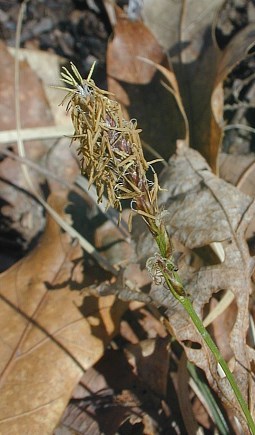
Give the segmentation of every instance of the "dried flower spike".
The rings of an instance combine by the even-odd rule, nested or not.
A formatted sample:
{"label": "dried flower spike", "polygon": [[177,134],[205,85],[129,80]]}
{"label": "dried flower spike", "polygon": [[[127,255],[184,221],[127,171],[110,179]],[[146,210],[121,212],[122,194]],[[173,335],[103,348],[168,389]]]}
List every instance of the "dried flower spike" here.
{"label": "dried flower spike", "polygon": [[146,162],[143,153],[139,134],[141,130],[137,129],[137,120],[126,121],[123,116],[120,104],[110,98],[112,94],[97,87],[91,77],[93,70],[93,65],[87,79],[83,80],[76,67],[71,63],[72,74],[65,67],[62,73],[62,80],[72,87],[62,87],[69,92],[63,101],[70,97],[66,110],[70,111],[75,131],[74,138],[79,138],[80,145],[77,151],[81,158],[81,164],[82,172],[88,176],[90,186],[93,182],[97,188],[98,202],[102,201],[103,193],[107,196],[109,206],[116,208],[121,213],[122,209],[121,200],[130,199],[133,210],[142,215],[153,235],[157,236],[159,229],[158,219],[159,213],[157,198],[159,188],[157,176],[153,169],[153,182],[147,180],[146,173],[153,162]]}

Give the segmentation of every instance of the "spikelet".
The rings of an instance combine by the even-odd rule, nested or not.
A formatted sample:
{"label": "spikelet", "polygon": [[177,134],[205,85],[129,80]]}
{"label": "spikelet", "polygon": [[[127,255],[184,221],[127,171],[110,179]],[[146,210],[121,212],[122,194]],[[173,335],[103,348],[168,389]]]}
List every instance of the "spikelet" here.
{"label": "spikelet", "polygon": [[146,162],[143,153],[139,134],[141,130],[137,129],[137,124],[136,120],[125,121],[123,116],[120,104],[112,99],[112,94],[97,87],[91,77],[93,70],[93,65],[87,79],[83,80],[76,67],[71,63],[72,74],[63,67],[62,80],[70,86],[61,88],[69,91],[64,100],[70,98],[66,108],[70,112],[75,131],[73,139],[79,139],[80,144],[78,151],[81,161],[81,170],[88,178],[90,186],[93,182],[97,188],[98,202],[102,201],[103,194],[107,196],[109,206],[116,208],[121,213],[122,209],[121,200],[130,199],[132,208],[143,217],[147,224],[155,226],[155,220],[159,213],[157,202],[157,196],[159,188],[157,176],[153,169],[153,182],[147,180],[146,173],[153,162]]}

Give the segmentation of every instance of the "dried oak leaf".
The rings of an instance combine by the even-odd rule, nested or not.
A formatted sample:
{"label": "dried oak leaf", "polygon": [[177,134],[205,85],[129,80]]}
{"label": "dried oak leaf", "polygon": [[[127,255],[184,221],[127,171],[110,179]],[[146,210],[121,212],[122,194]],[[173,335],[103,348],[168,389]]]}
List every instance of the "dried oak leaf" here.
{"label": "dried oak leaf", "polygon": [[[156,63],[160,63],[166,57],[156,38],[142,22],[129,20],[128,18],[121,9],[116,7],[116,24],[114,28],[114,37],[109,43],[107,53],[108,71],[110,75],[116,79],[129,83],[145,84],[150,82],[156,71],[154,66],[140,61],[138,57],[142,56],[146,57]],[[124,54],[120,60],[121,53]]]}
{"label": "dried oak leaf", "polygon": [[[217,158],[222,136],[223,116],[223,80],[232,68],[246,56],[255,40],[254,22],[250,24],[236,34],[224,50],[220,50],[216,43],[215,26],[220,9],[225,2],[221,0],[203,0],[199,1],[193,0],[161,0],[156,2],[149,0],[145,0],[143,12],[144,22],[169,55],[175,72],[183,103],[189,123],[190,145],[202,153],[210,164],[215,172],[217,168]],[[169,120],[173,119],[174,113],[170,111]]]}
{"label": "dried oak leaf", "polygon": [[[21,61],[19,66],[20,72],[20,90],[19,97],[22,110],[21,111],[21,124],[22,128],[27,128],[43,126],[49,126],[54,124],[54,120],[41,82],[37,74],[34,72],[26,61]],[[1,64],[0,77],[0,95],[1,99],[0,116],[1,130],[7,130],[15,128],[16,124],[15,117],[15,98],[16,98],[14,86],[14,58],[9,52],[5,44],[1,40],[0,45]]]}
{"label": "dried oak leaf", "polygon": [[[113,37],[109,42],[107,49],[107,65],[108,85],[109,91],[115,94],[116,98],[128,112],[130,118],[134,117],[139,119],[139,128],[143,129],[142,140],[153,146],[157,146],[157,151],[163,155],[167,160],[169,157],[169,142],[171,143],[174,153],[176,140],[185,135],[185,132],[183,120],[176,108],[176,103],[175,98],[171,98],[166,90],[162,87],[160,74],[156,70],[158,64],[167,64],[165,53],[155,37],[150,30],[142,21],[130,21],[123,11],[118,8],[116,10],[116,24],[113,30]],[[174,89],[174,93],[179,94],[174,73],[173,72],[171,85]],[[142,61],[140,57],[145,58],[151,62]],[[171,124],[169,121],[169,113],[171,113]],[[175,125],[174,130],[171,125]]]}
{"label": "dried oak leaf", "polygon": [[95,367],[88,370],[84,375],[74,393],[74,399],[69,404],[63,416],[62,421],[63,426],[59,428],[60,431],[63,427],[68,428],[71,433],[94,435],[125,433],[134,433],[155,434],[162,433],[162,427],[169,427],[169,420],[162,411],[162,398],[148,388],[148,384],[135,374],[123,351],[119,350],[108,349]]}
{"label": "dried oak leaf", "polygon": [[[193,301],[194,307],[199,316],[203,317],[204,306],[209,303],[212,296],[222,290],[229,290],[234,294],[236,306],[236,316],[228,338],[229,343],[235,363],[234,370],[234,375],[245,397],[251,405],[253,412],[255,387],[254,380],[251,375],[251,364],[255,359],[255,352],[246,343],[246,339],[249,317],[248,303],[252,288],[251,276],[255,261],[250,255],[244,236],[245,230],[255,211],[255,203],[252,198],[247,196],[231,185],[211,173],[209,166],[199,153],[181,146],[178,150],[176,155],[170,159],[169,167],[163,171],[160,181],[161,187],[167,190],[161,194],[161,202],[168,214],[164,217],[170,234],[190,250],[205,247],[214,242],[220,242],[224,248],[225,258],[224,262],[214,265],[205,266],[196,270],[192,265],[189,258],[184,256],[179,260],[180,274],[185,288]],[[205,371],[207,377],[210,384],[228,406],[235,410],[242,420],[239,409],[227,379],[219,376],[216,363],[210,352],[180,305],[174,301],[169,292],[164,286],[151,285],[150,295],[156,303],[167,308],[169,326],[177,339],[185,349],[188,359]],[[137,242],[137,254],[140,262],[144,263],[145,259],[155,252],[156,248],[150,236],[139,227],[139,220],[134,227],[134,238]],[[189,342],[193,342],[194,346],[189,346]]]}
{"label": "dried oak leaf", "polygon": [[[223,133],[223,108],[224,104],[223,81],[232,68],[247,56],[255,40],[254,23],[250,24],[236,34],[224,50],[220,50],[216,42],[215,27],[220,9],[225,2],[221,0],[199,0],[162,0],[156,1],[144,0],[143,22],[130,23],[118,14],[113,39],[108,45],[107,55],[108,88],[127,109],[130,117],[139,119],[139,125],[143,130],[142,139],[157,150],[166,160],[174,153],[177,139],[187,137],[191,146],[203,154],[215,172],[218,170],[217,159]],[[145,71],[153,64],[161,63],[158,68],[170,83],[175,99],[170,96],[161,86],[160,77],[156,74],[148,81],[150,75]],[[172,63],[164,69],[165,60],[158,49],[155,39],[168,55]],[[139,55],[152,61],[151,65],[141,62]]]}
{"label": "dried oak leaf", "polygon": [[[17,233],[19,242],[25,249],[31,243],[33,239],[42,230],[44,223],[43,211],[41,206],[30,193],[27,192],[27,182],[22,171],[20,163],[9,158],[3,158],[0,164],[0,188],[1,206],[0,215],[3,215],[3,231],[4,241],[8,246],[8,234]],[[42,83],[38,76],[26,61],[21,61],[19,65],[20,79],[20,89],[19,96],[21,111],[21,128],[27,128],[49,126],[54,124],[54,119],[50,109]],[[0,131],[16,129],[15,108],[15,98],[19,98],[15,93],[14,84],[14,59],[9,52],[5,44],[0,41],[0,55],[1,59],[0,80]],[[25,146],[27,157],[38,162],[48,150],[48,147],[39,140],[35,142],[27,142]],[[30,174],[34,187],[38,186],[45,180],[39,176],[37,172],[30,170]],[[6,148],[7,144],[1,143],[0,149]],[[12,147],[15,151],[17,146],[13,143]]]}
{"label": "dried oak leaf", "polygon": [[[90,296],[85,297],[81,291],[83,275],[81,266],[82,252],[78,244],[71,243],[69,235],[62,232],[52,218],[48,218],[46,229],[38,245],[28,256],[0,275],[0,309],[1,352],[0,433],[23,434],[52,433],[64,410],[75,386],[85,370],[92,366],[103,354],[105,345],[110,341],[122,312],[121,308],[122,304],[114,304],[114,297],[98,298]],[[63,198],[54,197],[51,202],[59,213],[63,208]]]}

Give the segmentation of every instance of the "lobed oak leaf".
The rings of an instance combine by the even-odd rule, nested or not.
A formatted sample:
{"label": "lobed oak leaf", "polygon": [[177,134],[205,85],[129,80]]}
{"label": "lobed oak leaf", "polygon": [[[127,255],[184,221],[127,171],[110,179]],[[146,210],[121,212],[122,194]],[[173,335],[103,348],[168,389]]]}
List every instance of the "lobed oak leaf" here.
{"label": "lobed oak leaf", "polygon": [[[71,243],[69,236],[61,231],[52,218],[48,218],[45,231],[37,247],[26,257],[0,275],[0,299],[1,309],[0,322],[1,338],[0,425],[0,433],[25,434],[40,433],[51,434],[60,419],[75,386],[85,370],[92,366],[103,354],[105,345],[109,342],[117,327],[118,320],[122,312],[123,303],[114,303],[114,297],[96,298],[82,293],[83,272],[81,266],[82,251],[77,243]],[[51,202],[59,213],[63,208],[63,198],[53,197]]]}
{"label": "lobed oak leaf", "polygon": [[[215,30],[220,11],[225,2],[221,0],[212,2],[208,0],[190,0],[186,1],[164,0],[156,1],[144,0],[143,22],[130,23],[123,33],[118,19],[115,29],[116,34],[108,47],[107,64],[110,91],[116,94],[118,100],[127,107],[130,116],[139,119],[139,125],[143,130],[143,140],[157,150],[166,160],[174,153],[177,140],[185,138],[186,143],[200,152],[207,160],[214,172],[218,173],[218,155],[223,135],[223,108],[224,102],[223,81],[232,69],[250,53],[255,41],[254,23],[250,23],[236,34],[223,51],[218,47],[216,41]],[[178,83],[178,93],[174,88],[175,100],[168,95],[168,102],[166,92],[160,88],[160,77],[155,74],[148,84],[148,76],[144,71],[145,67],[137,57],[147,57],[154,65],[158,63],[158,67],[173,88],[173,82]],[[146,50],[153,36],[168,56],[168,65],[163,57],[157,62],[154,49]],[[132,31],[132,24],[138,28],[147,26],[147,37],[137,39],[137,32]],[[129,40],[129,44],[119,44],[124,37]]]}
{"label": "lobed oak leaf", "polygon": [[191,146],[199,151],[208,161],[214,172],[218,172],[218,154],[223,132],[223,81],[234,66],[247,56],[255,41],[254,23],[251,23],[237,33],[224,50],[220,50],[216,43],[215,30],[219,13],[225,2],[221,0],[212,1],[208,0],[202,0],[198,2],[194,0],[184,0],[176,2],[175,0],[161,0],[157,2],[145,0],[143,14],[144,22],[169,55],[178,83],[183,103],[189,123],[190,136],[189,141]]}
{"label": "lobed oak leaf", "polygon": [[[251,374],[251,366],[254,362],[254,353],[247,343],[246,338],[249,321],[249,298],[252,291],[251,275],[255,264],[255,259],[251,257],[244,235],[247,227],[254,214],[255,208],[254,200],[239,191],[233,186],[213,175],[207,163],[196,151],[180,146],[176,155],[170,159],[168,168],[163,171],[159,184],[166,190],[161,195],[161,204],[167,212],[164,218],[171,236],[192,253],[188,256],[184,254],[179,260],[180,275],[186,291],[193,301],[194,308],[201,318],[205,317],[207,305],[213,297],[223,291],[231,291],[236,308],[232,315],[234,319],[225,332],[225,338],[228,342],[227,356],[232,358],[234,362],[233,373],[242,392],[248,403],[254,403],[255,384]],[[180,305],[174,301],[167,288],[162,285],[153,284],[149,294],[155,302],[166,307],[169,327],[176,338],[183,346],[189,360],[204,370],[210,384],[228,406],[235,410],[241,421],[242,417],[230,386],[226,378],[221,378],[218,372],[217,364],[200,336]],[[215,242],[221,243],[224,253],[224,260],[198,267],[193,267],[192,254],[200,249],[208,247]],[[155,252],[155,246],[150,236],[141,230],[138,219],[134,228],[134,240],[138,240],[136,248],[139,260],[143,265],[147,258]],[[217,333],[216,338],[224,354],[224,344]]]}

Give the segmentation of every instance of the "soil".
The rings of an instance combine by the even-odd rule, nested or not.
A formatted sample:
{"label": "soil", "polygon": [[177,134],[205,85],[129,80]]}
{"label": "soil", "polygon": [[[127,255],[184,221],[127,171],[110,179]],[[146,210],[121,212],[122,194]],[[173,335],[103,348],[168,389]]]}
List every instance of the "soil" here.
{"label": "soil", "polygon": [[[105,59],[107,42],[111,32],[111,27],[105,10],[101,2],[78,0],[42,0],[40,1],[30,1],[27,5],[22,27],[21,44],[22,47],[46,50],[53,52],[75,63],[82,75],[86,75],[94,61],[97,61],[98,73],[102,78],[105,77]],[[16,24],[20,6],[20,1],[0,1],[0,37],[10,46],[15,46],[15,36]]]}

